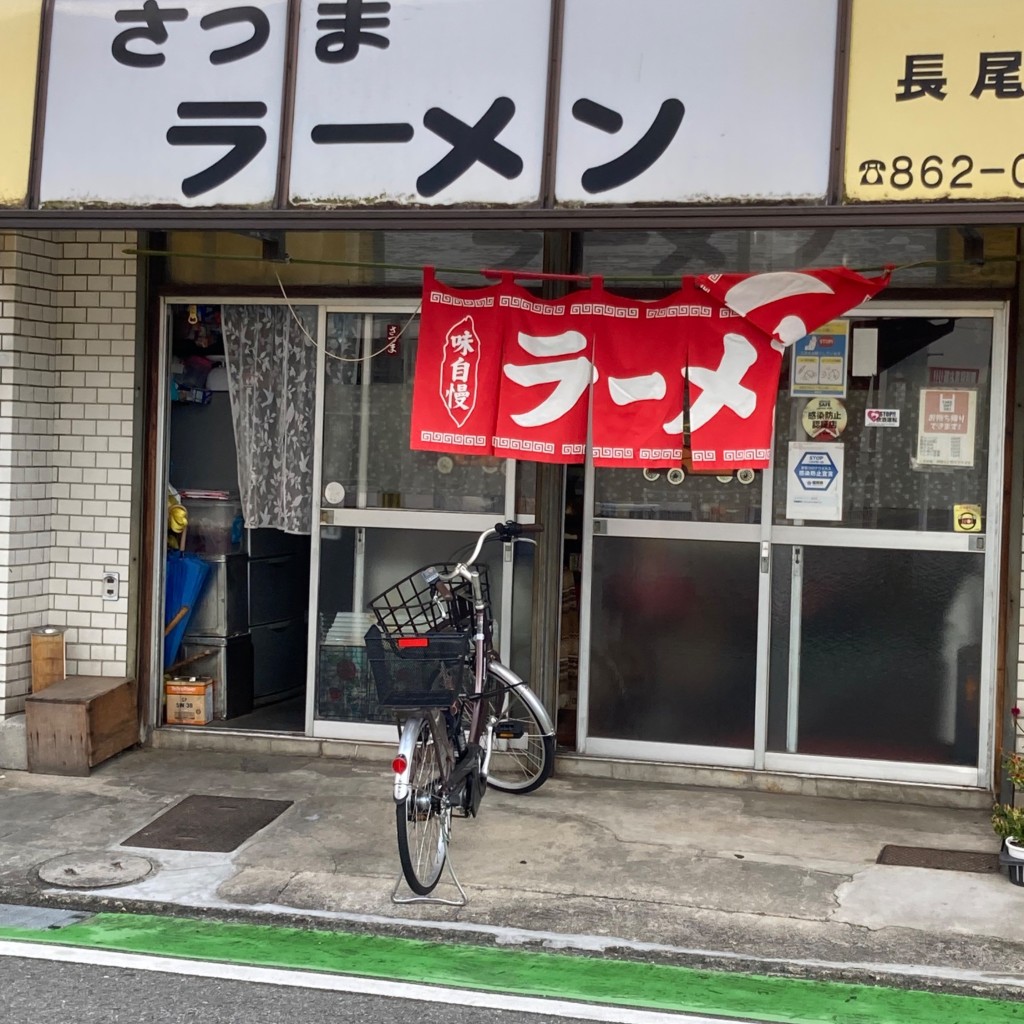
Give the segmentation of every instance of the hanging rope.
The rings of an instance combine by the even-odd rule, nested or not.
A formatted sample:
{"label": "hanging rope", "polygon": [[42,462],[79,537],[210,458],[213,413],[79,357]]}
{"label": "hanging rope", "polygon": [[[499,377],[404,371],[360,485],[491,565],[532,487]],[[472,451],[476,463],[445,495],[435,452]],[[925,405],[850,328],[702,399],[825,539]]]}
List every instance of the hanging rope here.
{"label": "hanging rope", "polygon": [[[326,356],[340,362],[351,363],[359,363],[376,357],[388,351],[391,346],[401,338],[415,317],[420,313],[422,306],[421,301],[396,336],[388,341],[383,347],[367,356],[353,357],[344,357],[331,352],[324,347],[323,351]],[[275,269],[274,274],[285,302],[301,332],[314,347],[320,347],[315,338],[308,332],[298,316],[286,292],[280,277]]]}

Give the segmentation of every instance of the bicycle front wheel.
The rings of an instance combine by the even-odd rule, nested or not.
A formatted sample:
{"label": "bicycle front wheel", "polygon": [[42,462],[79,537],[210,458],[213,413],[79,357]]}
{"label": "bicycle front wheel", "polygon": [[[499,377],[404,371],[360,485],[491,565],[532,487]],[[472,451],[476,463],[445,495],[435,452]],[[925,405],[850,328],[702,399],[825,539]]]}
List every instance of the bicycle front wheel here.
{"label": "bicycle front wheel", "polygon": [[428,718],[410,721],[406,728],[418,728],[411,760],[409,791],[405,800],[396,805],[397,840],[403,874],[410,889],[418,895],[427,895],[436,887],[446,860],[451,824],[451,808],[443,791],[445,774]]}
{"label": "bicycle front wheel", "polygon": [[544,728],[532,709],[515,688],[507,685],[489,673],[487,694],[488,708],[496,723],[486,785],[500,791],[524,794],[537,790],[550,776],[554,767],[555,739],[553,735],[544,735]]}

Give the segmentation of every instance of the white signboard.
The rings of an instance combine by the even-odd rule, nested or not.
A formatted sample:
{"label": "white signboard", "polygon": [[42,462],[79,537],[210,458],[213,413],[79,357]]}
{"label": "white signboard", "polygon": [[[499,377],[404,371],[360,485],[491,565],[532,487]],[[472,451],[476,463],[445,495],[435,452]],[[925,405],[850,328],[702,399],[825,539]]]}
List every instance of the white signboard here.
{"label": "white signboard", "polygon": [[[649,0],[566,0],[555,160],[557,202],[574,205],[823,199],[828,173],[837,0],[720,0],[705,4]],[[469,205],[524,206],[539,201],[547,115],[552,0],[363,0],[300,0],[290,158],[289,199],[298,206]],[[283,0],[53,0],[40,201],[45,205],[232,207],[270,206],[277,194],[289,3]]]}
{"label": "white signboard", "polygon": [[101,203],[198,206],[271,204],[276,187],[286,35],[287,0],[262,0],[257,4],[236,4],[221,0],[172,0],[144,4],[139,0],[56,0],[50,53],[41,193],[43,204]]}
{"label": "white signboard", "polygon": [[793,520],[842,521],[844,449],[842,444],[811,442],[790,442],[788,448],[787,483],[787,518]]}
{"label": "white signboard", "polygon": [[931,466],[973,467],[975,459],[974,451],[977,391],[973,390],[945,388],[921,389],[920,396],[916,466]]}
{"label": "white signboard", "polygon": [[556,191],[559,203],[694,202],[724,199],[823,198],[826,192],[829,166],[837,0],[721,0],[689,4],[662,0],[567,0],[560,96]]}
{"label": "white signboard", "polygon": [[344,4],[302,0],[290,191],[294,204],[389,203],[438,205],[476,203],[522,204],[536,202],[540,192],[551,10],[550,0],[516,0],[515,4],[474,0],[393,0],[389,3],[363,3],[358,23]]}

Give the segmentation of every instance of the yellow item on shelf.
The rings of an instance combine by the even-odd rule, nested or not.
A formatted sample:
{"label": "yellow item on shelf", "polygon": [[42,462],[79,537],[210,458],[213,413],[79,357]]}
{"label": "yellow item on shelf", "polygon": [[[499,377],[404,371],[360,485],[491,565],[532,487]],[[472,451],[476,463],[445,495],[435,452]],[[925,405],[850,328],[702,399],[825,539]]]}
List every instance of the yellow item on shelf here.
{"label": "yellow item on shelf", "polygon": [[173,488],[169,487],[167,499],[168,504],[167,515],[168,539],[168,547],[176,549],[180,548],[182,539],[188,524],[188,515],[185,506],[181,503],[179,493]]}

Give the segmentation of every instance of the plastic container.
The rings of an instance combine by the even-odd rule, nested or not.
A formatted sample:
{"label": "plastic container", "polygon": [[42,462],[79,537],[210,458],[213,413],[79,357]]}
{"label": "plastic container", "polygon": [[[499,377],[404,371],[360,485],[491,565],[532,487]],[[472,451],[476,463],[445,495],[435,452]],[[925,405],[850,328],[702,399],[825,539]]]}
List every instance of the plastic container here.
{"label": "plastic container", "polygon": [[225,555],[242,551],[244,531],[241,503],[236,499],[183,498],[188,515],[186,548],[189,552],[210,555]]}
{"label": "plastic container", "polygon": [[1004,847],[1001,851],[999,857],[1000,865],[1007,868],[1009,879],[1013,884],[1020,886],[1024,886],[1024,861],[1010,855]]}

